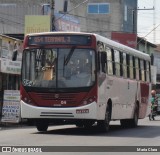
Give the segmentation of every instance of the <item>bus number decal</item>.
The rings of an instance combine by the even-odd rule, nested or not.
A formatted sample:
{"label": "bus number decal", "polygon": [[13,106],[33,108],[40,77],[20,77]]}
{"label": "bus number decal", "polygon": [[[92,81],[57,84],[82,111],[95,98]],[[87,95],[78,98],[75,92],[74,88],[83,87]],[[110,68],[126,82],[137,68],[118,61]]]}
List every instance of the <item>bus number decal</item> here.
{"label": "bus number decal", "polygon": [[25,79],[23,81],[24,86],[32,86],[33,84],[33,82],[29,80]]}
{"label": "bus number decal", "polygon": [[61,100],[61,104],[65,105],[66,103],[67,105],[67,102],[63,100],[62,102]]}

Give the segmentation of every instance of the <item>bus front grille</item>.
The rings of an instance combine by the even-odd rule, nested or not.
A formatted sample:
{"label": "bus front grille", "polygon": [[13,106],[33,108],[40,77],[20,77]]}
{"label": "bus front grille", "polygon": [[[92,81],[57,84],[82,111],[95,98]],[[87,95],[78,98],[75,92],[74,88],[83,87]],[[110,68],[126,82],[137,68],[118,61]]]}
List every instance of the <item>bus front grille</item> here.
{"label": "bus front grille", "polygon": [[74,100],[75,100],[75,99],[77,95],[72,93],[73,94],[55,94],[57,93],[52,94],[44,93],[37,93],[37,96],[44,100],[71,100],[69,101]]}
{"label": "bus front grille", "polygon": [[52,106],[50,107],[56,106],[54,107],[58,106],[62,106],[60,107],[67,106],[75,106],[80,104],[83,99],[86,95],[86,93],[80,93],[82,94],[74,93],[39,93],[33,92],[35,93],[31,92],[33,93],[29,93],[29,95],[35,103],[36,104],[38,105],[36,106]]}

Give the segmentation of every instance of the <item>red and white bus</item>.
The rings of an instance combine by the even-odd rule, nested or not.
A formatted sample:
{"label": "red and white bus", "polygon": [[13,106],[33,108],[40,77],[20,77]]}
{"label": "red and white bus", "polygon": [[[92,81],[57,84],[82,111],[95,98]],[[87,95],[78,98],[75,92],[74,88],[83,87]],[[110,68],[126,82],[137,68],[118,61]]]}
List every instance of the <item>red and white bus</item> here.
{"label": "red and white bus", "polygon": [[21,103],[21,117],[26,118],[30,120],[34,120],[38,131],[46,131],[50,123],[59,122],[65,122],[69,121],[78,126],[91,127],[93,124],[98,126],[102,131],[109,131],[109,124],[111,120],[119,120],[122,126],[136,127],[138,123],[138,119],[144,119],[148,113],[149,101],[151,86],[150,61],[150,56],[141,52],[118,43],[96,34],[89,33],[61,32],[50,32],[46,33],[28,34],[25,38],[22,65]]}

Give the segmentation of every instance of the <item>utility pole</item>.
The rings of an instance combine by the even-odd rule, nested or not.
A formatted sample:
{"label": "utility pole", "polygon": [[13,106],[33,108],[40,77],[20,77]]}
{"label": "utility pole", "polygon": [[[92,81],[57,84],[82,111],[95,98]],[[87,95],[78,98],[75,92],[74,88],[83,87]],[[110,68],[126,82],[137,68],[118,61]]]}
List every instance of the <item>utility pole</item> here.
{"label": "utility pole", "polygon": [[[156,11],[154,11],[153,16],[153,24],[154,28],[156,25],[156,21],[155,14],[156,16]],[[156,40],[156,34],[154,29],[153,34],[153,41],[155,44]],[[154,3],[154,7],[156,7],[156,1],[154,0],[153,3]]]}
{"label": "utility pole", "polygon": [[54,14],[55,4],[55,0],[51,0],[50,8],[51,10],[51,26],[49,27],[51,27],[50,31],[55,31],[55,18]]}
{"label": "utility pole", "polygon": [[153,8],[141,8],[143,9],[138,8],[128,9],[132,11],[132,17],[133,31],[132,29],[133,33],[137,33],[137,25],[136,27],[137,23],[137,11],[142,10],[154,10],[154,6]]}
{"label": "utility pole", "polygon": [[[138,11],[144,10],[142,11],[146,10],[144,11],[149,10],[155,10],[155,9],[154,5],[152,8],[145,8],[145,7],[140,9],[139,7],[137,10]],[[144,37],[141,39],[140,40],[137,44],[138,45],[145,37],[152,32],[153,31],[150,32]],[[145,43],[145,45],[146,45],[146,44]]]}

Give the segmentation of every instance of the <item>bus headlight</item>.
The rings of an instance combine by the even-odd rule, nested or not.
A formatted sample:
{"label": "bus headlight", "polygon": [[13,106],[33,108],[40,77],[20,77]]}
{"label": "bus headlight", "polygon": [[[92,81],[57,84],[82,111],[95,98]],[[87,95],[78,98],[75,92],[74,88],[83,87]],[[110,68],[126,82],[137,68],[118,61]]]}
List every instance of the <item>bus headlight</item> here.
{"label": "bus headlight", "polygon": [[34,101],[32,100],[28,94],[21,85],[21,100],[28,104],[33,105],[35,105]]}
{"label": "bus headlight", "polygon": [[82,101],[82,104],[85,105],[89,104],[95,101],[96,99],[96,97],[94,95],[93,97],[87,98]]}
{"label": "bus headlight", "polygon": [[25,97],[24,100],[26,102],[29,100]]}
{"label": "bus headlight", "polygon": [[82,102],[83,105],[86,105],[87,103],[86,99],[85,101],[84,99]]}
{"label": "bus headlight", "polygon": [[26,97],[23,98],[25,99],[22,99],[25,103],[30,104],[34,105],[33,104],[33,102],[31,100]]}

